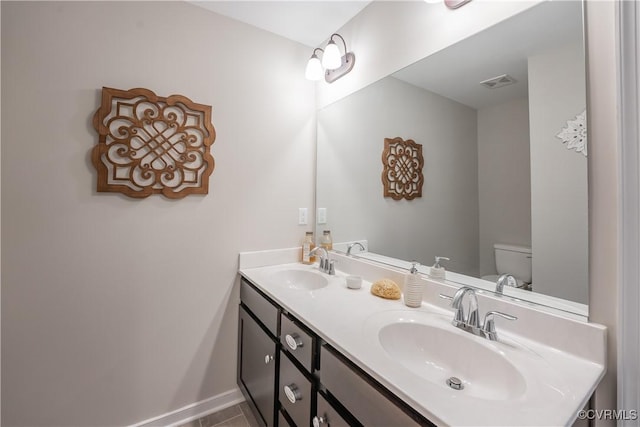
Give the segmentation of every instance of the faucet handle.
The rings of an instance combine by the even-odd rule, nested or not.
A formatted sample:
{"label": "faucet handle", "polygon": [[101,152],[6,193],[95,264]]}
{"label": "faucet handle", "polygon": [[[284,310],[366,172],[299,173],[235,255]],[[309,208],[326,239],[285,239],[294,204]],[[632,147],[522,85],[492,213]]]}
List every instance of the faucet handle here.
{"label": "faucet handle", "polygon": [[491,311],[486,313],[482,327],[482,331],[488,339],[493,341],[497,340],[497,334],[494,321],[494,316],[499,316],[508,320],[517,320],[517,317],[504,313],[497,311]]}
{"label": "faucet handle", "polygon": [[441,299],[450,300],[448,301],[453,301],[453,297],[448,295],[443,294],[439,294],[439,296]]}

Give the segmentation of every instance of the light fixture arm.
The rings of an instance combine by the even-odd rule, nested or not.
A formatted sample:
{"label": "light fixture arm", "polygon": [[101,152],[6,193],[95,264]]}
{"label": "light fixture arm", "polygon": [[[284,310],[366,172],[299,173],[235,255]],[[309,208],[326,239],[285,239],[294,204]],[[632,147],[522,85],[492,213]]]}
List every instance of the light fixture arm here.
{"label": "light fixture arm", "polygon": [[347,48],[346,43],[344,39],[340,34],[336,33],[335,33],[333,34],[332,34],[329,40],[332,41],[334,36],[336,36],[340,38],[343,44],[344,48],[344,54],[346,55],[348,51]]}
{"label": "light fixture arm", "polygon": [[312,53],[312,56],[316,55],[317,57],[316,52],[317,50],[318,52],[318,50],[324,53],[324,50],[321,48],[315,48]]}

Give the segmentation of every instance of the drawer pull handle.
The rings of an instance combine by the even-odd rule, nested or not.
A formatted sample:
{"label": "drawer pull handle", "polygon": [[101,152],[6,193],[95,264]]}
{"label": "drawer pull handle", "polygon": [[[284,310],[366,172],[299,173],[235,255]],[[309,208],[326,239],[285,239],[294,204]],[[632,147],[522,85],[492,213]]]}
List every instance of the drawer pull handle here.
{"label": "drawer pull handle", "polygon": [[269,364],[270,362],[274,360],[274,359],[273,355],[266,354],[264,358],[264,362],[265,364]]}
{"label": "drawer pull handle", "polygon": [[301,393],[300,392],[295,384],[284,385],[284,391],[287,398],[291,403],[295,403],[300,400],[302,399]]}
{"label": "drawer pull handle", "polygon": [[322,425],[328,424],[328,420],[325,413],[325,416],[315,416],[313,419],[313,427],[319,427]]}
{"label": "drawer pull handle", "polygon": [[285,336],[285,340],[287,344],[290,349],[295,351],[298,347],[302,347],[303,343],[301,339],[298,334],[294,333],[292,334],[288,334]]}

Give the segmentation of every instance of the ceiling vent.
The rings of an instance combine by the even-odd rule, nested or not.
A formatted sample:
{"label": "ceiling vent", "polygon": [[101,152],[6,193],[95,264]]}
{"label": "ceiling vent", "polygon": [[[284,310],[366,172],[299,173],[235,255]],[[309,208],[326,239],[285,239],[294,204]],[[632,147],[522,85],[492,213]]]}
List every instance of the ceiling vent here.
{"label": "ceiling vent", "polygon": [[494,89],[505,86],[513,84],[517,82],[512,76],[505,74],[480,82],[481,85],[486,87],[490,89]]}

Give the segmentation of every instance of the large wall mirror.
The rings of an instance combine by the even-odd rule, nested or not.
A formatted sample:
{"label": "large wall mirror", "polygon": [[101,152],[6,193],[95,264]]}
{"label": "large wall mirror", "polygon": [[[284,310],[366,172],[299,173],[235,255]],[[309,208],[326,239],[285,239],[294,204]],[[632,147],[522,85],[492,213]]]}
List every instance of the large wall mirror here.
{"label": "large wall mirror", "polygon": [[[496,249],[523,253],[530,262],[530,277],[521,289],[511,288],[508,295],[586,316],[588,299],[587,147],[585,118],[586,90],[582,2],[543,2],[432,55],[318,111],[317,208],[326,209],[327,223],[317,225],[317,235],[330,228],[334,242],[366,241],[366,251],[353,250],[353,255],[404,266],[412,259],[428,267],[436,256],[446,256],[447,280],[494,290],[496,276],[511,267],[496,268]],[[384,139],[398,137],[421,145],[424,159],[422,196],[407,201],[384,197],[382,178]]]}

